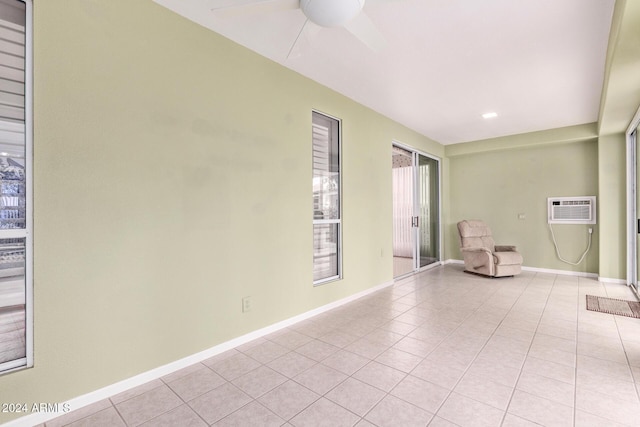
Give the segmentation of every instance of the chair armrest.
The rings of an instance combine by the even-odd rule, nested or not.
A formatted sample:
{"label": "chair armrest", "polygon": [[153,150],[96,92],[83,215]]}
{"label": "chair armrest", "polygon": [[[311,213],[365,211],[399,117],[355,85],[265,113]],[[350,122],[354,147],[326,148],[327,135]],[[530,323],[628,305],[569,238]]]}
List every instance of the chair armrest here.
{"label": "chair armrest", "polygon": [[510,245],[496,245],[495,247],[495,251],[498,252],[515,252],[516,250],[516,246]]}

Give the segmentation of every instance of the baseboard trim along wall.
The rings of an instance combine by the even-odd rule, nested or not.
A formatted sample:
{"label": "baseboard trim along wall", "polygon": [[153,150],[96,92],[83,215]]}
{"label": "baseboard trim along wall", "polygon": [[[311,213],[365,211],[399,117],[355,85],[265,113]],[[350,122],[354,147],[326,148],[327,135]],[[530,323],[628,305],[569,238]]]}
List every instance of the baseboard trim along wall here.
{"label": "baseboard trim along wall", "polygon": [[393,280],[374,287],[293,317],[276,323],[241,336],[215,346],[211,348],[159,367],[97,390],[69,400],[59,405],[60,408],[70,408],[67,412],[45,412],[28,415],[5,423],[3,427],[28,427],[49,421],[68,412],[73,411],[97,402],[164,376],[227,351],[258,338],[262,337],[358,299],[394,284]]}
{"label": "baseboard trim along wall", "polygon": [[595,273],[591,273],[575,271],[561,270],[551,269],[532,267],[522,266],[522,270],[527,271],[539,272],[544,273],[564,275],[590,278],[597,279],[598,275]]}
{"label": "baseboard trim along wall", "polygon": [[[620,283],[626,283],[626,281],[618,279],[604,279],[599,277],[597,273],[592,273],[573,271],[552,269],[533,267],[522,266],[522,270],[527,271],[539,272],[544,273],[565,275],[583,277],[593,278],[603,282]],[[448,259],[444,264],[464,264],[464,260],[452,259]]]}
{"label": "baseboard trim along wall", "polygon": [[602,282],[603,283],[608,283],[621,284],[628,285],[627,280],[623,279],[610,278],[606,278],[598,276],[598,281]]}

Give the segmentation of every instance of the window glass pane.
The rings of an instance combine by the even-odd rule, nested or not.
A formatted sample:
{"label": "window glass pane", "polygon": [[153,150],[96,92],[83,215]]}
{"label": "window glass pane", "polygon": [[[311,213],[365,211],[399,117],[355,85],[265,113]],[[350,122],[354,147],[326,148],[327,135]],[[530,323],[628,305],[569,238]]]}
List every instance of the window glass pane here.
{"label": "window glass pane", "polygon": [[338,263],[338,248],[339,224],[314,224],[314,264],[313,277],[314,281],[339,276]]}
{"label": "window glass pane", "polygon": [[313,175],[312,184],[313,191],[314,249],[314,258],[313,281],[317,282],[340,277],[340,157],[340,121],[314,112],[312,122]]}
{"label": "window glass pane", "polygon": [[0,229],[26,229],[25,190],[25,84],[25,20],[26,14],[25,3],[18,1],[2,1],[0,5],[0,58]]}
{"label": "window glass pane", "polygon": [[0,364],[25,357],[26,352],[25,339],[25,239],[20,237],[15,239],[0,239]]}
{"label": "window glass pane", "polygon": [[339,219],[339,193],[340,189],[339,150],[339,142],[338,121],[318,114],[314,112],[313,119],[313,195],[314,219]]}
{"label": "window glass pane", "polygon": [[[5,156],[0,151],[0,229],[26,228],[25,177],[25,173],[23,159]],[[4,148],[0,142],[0,149]]]}
{"label": "window glass pane", "polygon": [[27,20],[27,3],[17,0],[0,0],[0,371],[15,369],[32,364],[30,350],[32,331],[30,299],[31,282],[26,272],[26,262],[27,248],[31,248],[31,237],[27,237],[27,193],[30,182],[30,166],[27,162],[26,120],[30,117],[27,113],[26,94],[30,92],[25,84],[30,81],[26,72]]}

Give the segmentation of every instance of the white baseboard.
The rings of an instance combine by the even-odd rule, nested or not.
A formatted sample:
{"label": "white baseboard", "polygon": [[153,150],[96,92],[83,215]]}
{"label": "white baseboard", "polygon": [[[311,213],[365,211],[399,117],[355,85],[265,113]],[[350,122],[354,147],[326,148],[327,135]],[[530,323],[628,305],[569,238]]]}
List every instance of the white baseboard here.
{"label": "white baseboard", "polygon": [[598,281],[604,283],[608,283],[621,284],[628,285],[627,280],[623,279],[608,278],[600,277],[599,275],[598,280]]}
{"label": "white baseboard", "polygon": [[[522,265],[522,270],[527,271],[539,272],[544,273],[565,275],[582,277],[586,277],[598,279],[598,275],[595,273],[590,273],[573,271],[552,269],[523,266]],[[445,260],[445,264],[464,264],[464,260],[452,259]],[[610,279],[613,280],[618,280],[616,279]]]}
{"label": "white baseboard", "polygon": [[348,303],[392,285],[394,281],[390,281],[312,310],[230,340],[203,351],[148,371],[108,386],[69,400],[58,405],[59,408],[68,408],[67,412],[44,412],[31,414],[3,424],[4,427],[30,427],[48,421],[57,417],[97,402],[182,369],[254,340]]}
{"label": "white baseboard", "polygon": [[598,275],[595,273],[580,272],[576,271],[562,270],[542,268],[522,266],[522,270],[529,271],[545,273],[554,274],[573,276],[582,277],[592,278],[597,279]]}

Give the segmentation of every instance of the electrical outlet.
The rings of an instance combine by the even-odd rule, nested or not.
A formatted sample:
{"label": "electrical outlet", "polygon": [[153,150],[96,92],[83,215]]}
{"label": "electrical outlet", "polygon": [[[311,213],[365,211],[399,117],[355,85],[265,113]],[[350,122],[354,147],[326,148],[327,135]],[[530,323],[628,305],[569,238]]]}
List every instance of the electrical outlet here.
{"label": "electrical outlet", "polygon": [[251,301],[251,297],[249,296],[242,298],[242,313],[251,311],[252,304]]}
{"label": "electrical outlet", "polygon": [[521,220],[525,220],[526,218],[526,217],[525,213],[519,213],[518,215],[518,219]]}

